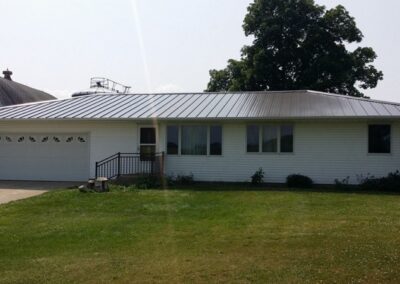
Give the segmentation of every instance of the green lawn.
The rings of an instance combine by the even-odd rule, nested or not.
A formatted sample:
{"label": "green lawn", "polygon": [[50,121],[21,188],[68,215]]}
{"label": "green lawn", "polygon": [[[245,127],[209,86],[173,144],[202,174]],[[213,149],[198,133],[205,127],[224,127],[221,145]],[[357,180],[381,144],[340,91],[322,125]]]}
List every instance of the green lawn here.
{"label": "green lawn", "polygon": [[216,191],[192,190],[170,191],[149,191],[113,192],[105,194],[83,194],[75,190],[53,192],[29,199],[0,206],[0,283],[84,282],[91,283],[126,282],[148,283],[152,282],[183,283],[224,282],[229,283],[314,282],[400,282],[400,195],[348,193],[232,190]]}

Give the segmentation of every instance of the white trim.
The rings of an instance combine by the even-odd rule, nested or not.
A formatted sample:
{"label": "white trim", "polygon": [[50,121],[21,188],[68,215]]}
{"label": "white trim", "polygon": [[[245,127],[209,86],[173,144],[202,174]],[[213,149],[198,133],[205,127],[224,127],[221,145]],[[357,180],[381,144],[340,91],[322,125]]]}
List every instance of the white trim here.
{"label": "white trim", "polygon": [[[142,146],[155,146],[155,152],[159,151],[158,150],[158,144],[159,139],[158,132],[158,126],[156,125],[138,125],[137,130],[138,128],[138,136],[137,134],[138,140],[138,148],[137,152],[140,153],[141,147]],[[143,128],[154,128],[155,130],[155,143],[141,143],[141,129]]]}
{"label": "white trim", "polygon": [[[165,150],[166,155],[175,157],[179,156],[180,157],[191,157],[189,156],[198,157],[223,157],[224,151],[224,147],[223,143],[224,139],[224,128],[222,124],[218,123],[203,123],[199,124],[191,123],[185,123],[181,124],[166,124],[165,127],[165,146],[166,152]],[[182,148],[181,144],[182,136],[182,127],[185,126],[202,126],[207,128],[207,146],[206,155],[188,155],[182,154]],[[211,155],[210,152],[210,135],[211,131],[210,130],[212,126],[217,126],[221,127],[221,154],[219,155]],[[174,126],[178,127],[178,154],[168,154],[168,127],[170,126]]]}
{"label": "white trim", "polygon": [[[267,123],[269,122],[265,123],[251,123],[245,124],[245,136],[244,149],[246,154],[251,155],[294,155],[295,153],[295,138],[296,134],[295,133],[296,130],[295,123],[291,122],[290,123],[278,122]],[[277,151],[275,152],[263,152],[262,148],[263,140],[263,127],[266,126],[276,126],[277,128]],[[293,151],[291,152],[281,152],[281,127],[284,126],[292,126],[293,130]],[[248,152],[247,149],[248,134],[247,127],[249,126],[257,126],[258,128],[259,143],[258,148],[258,152]]]}

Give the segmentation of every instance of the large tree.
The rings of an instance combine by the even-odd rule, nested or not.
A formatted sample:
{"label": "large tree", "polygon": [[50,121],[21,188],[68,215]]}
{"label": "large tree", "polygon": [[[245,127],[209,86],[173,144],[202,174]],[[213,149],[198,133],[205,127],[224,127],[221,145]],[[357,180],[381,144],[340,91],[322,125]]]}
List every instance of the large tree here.
{"label": "large tree", "polygon": [[375,68],[371,63],[378,57],[371,47],[358,47],[352,51],[348,49],[350,43],[360,43],[363,37],[362,33],[357,27],[354,19],[343,6],[338,6],[332,9],[328,10],[323,6],[316,5],[313,0],[256,0],[249,7],[243,26],[246,36],[253,36],[254,40],[252,46],[243,46],[241,60],[229,59],[227,68],[220,70],[211,70],[207,91],[244,91],[277,90],[310,89],[360,97],[364,95],[359,89],[375,88],[379,80],[383,80],[383,73]]}

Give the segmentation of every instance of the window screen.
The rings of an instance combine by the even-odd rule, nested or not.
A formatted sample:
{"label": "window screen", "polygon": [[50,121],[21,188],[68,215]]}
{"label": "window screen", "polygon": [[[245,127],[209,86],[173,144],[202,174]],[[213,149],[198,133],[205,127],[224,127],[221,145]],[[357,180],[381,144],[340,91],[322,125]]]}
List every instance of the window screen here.
{"label": "window screen", "polygon": [[263,126],[262,143],[262,151],[265,152],[277,152],[278,127],[274,126]]}
{"label": "window screen", "polygon": [[282,125],[280,129],[280,134],[281,138],[280,143],[280,152],[285,153],[292,153],[293,151],[293,126],[289,125]]}
{"label": "window screen", "polygon": [[255,125],[251,125],[247,126],[247,152],[259,152],[259,127]]}
{"label": "window screen", "polygon": [[210,129],[210,155],[222,155],[222,127],[220,126],[211,126]]}
{"label": "window screen", "polygon": [[179,134],[179,127],[177,126],[168,126],[167,129],[167,154],[174,155],[178,154]]}

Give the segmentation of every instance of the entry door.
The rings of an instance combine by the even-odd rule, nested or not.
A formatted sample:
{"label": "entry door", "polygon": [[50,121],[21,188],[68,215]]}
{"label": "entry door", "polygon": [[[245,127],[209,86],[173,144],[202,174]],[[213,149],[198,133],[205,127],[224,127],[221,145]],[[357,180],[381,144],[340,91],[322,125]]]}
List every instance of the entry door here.
{"label": "entry door", "polygon": [[153,160],[156,152],[156,128],[154,127],[141,127],[140,130],[140,157],[142,161],[144,161]]}

